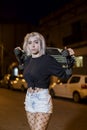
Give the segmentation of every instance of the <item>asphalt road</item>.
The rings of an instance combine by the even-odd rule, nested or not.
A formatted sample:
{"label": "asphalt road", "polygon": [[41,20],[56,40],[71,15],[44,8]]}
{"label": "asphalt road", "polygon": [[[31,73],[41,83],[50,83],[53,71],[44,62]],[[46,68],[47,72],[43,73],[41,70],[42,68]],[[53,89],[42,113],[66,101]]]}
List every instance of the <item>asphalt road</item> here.
{"label": "asphalt road", "polygon": [[[86,130],[87,128],[87,102],[84,102],[79,104],[72,102],[74,101],[58,98],[54,99],[53,98],[54,110],[54,111],[48,127],[48,130]],[[25,110],[24,109],[24,105],[25,93],[17,91],[14,91],[6,89],[0,88],[0,130],[30,130],[29,126],[27,122]]]}

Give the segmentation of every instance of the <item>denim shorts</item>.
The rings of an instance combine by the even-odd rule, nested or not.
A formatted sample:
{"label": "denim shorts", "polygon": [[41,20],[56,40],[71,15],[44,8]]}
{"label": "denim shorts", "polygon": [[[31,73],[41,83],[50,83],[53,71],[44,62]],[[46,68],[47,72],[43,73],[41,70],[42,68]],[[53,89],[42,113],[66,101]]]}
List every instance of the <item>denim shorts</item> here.
{"label": "denim shorts", "polygon": [[53,106],[52,101],[52,99],[49,93],[49,90],[47,89],[43,89],[45,90],[40,90],[39,92],[29,93],[31,92],[27,91],[24,104],[25,104],[25,110],[31,112],[36,113],[37,112],[52,113]]}

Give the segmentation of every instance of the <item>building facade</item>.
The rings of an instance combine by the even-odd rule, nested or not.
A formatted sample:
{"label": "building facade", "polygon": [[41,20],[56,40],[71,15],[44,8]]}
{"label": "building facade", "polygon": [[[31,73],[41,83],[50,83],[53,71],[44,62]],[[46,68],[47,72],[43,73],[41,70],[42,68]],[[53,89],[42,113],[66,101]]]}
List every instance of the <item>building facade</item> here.
{"label": "building facade", "polygon": [[40,25],[40,31],[45,37],[47,42],[47,46],[51,46],[59,48],[64,48],[65,46],[70,47],[72,47],[74,49],[76,56],[76,64],[74,68],[73,73],[82,74],[87,74],[86,63],[87,65],[87,2],[86,0],[80,1],[82,0],[73,0],[72,2],[64,6],[59,10],[49,15],[49,16],[42,19],[41,18]]}
{"label": "building facade", "polygon": [[26,34],[27,33],[32,31],[33,30],[33,26],[30,24],[22,24],[24,23],[20,24],[14,24],[8,23],[10,24],[6,23],[8,24],[4,23],[2,24],[1,22],[0,25],[0,73],[1,77],[6,73],[8,73],[8,69],[9,67],[12,63],[12,62],[16,61],[16,59],[14,53],[14,48],[18,46],[22,47],[22,42],[23,44],[24,37]]}

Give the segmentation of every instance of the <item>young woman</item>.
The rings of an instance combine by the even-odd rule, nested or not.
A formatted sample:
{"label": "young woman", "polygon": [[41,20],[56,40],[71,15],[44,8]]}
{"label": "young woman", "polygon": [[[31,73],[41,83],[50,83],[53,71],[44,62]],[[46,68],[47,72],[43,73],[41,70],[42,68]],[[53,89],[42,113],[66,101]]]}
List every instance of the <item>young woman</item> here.
{"label": "young woman", "polygon": [[[53,107],[51,96],[50,97],[49,91],[50,77],[53,76],[53,75],[63,79],[67,79],[71,76],[72,72],[71,66],[73,66],[74,62],[73,58],[74,52],[71,48],[67,49],[69,53],[69,57],[68,62],[69,67],[65,69],[66,68],[62,68],[62,67],[52,56],[45,54],[46,45],[45,44],[45,40],[43,36],[39,33],[38,32],[34,32],[27,34],[24,39],[23,50],[26,54],[28,58],[24,61],[24,68],[23,73],[24,77],[28,84],[28,87],[26,95],[24,105],[25,103],[25,108],[29,125],[30,125],[31,130],[46,130],[47,128],[48,123],[52,113]],[[22,50],[19,47],[15,49],[19,49]]]}

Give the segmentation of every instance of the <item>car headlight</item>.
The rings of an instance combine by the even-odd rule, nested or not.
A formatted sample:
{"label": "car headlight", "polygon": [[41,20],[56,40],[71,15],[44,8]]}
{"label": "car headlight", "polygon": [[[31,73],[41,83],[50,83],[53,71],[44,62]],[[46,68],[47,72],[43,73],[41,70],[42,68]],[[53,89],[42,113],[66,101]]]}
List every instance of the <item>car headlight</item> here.
{"label": "car headlight", "polygon": [[51,86],[52,89],[56,84],[56,82],[54,82]]}

